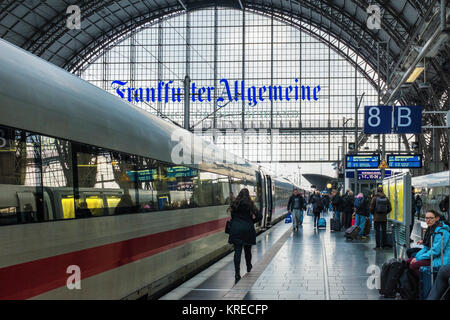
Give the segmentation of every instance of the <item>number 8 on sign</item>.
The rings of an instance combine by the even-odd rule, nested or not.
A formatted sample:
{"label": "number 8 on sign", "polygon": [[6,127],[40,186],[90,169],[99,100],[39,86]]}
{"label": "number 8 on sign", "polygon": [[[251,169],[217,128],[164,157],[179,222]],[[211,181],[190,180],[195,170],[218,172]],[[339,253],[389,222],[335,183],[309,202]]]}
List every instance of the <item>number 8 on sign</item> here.
{"label": "number 8 on sign", "polygon": [[392,129],[392,106],[365,106],[364,117],[364,134],[379,134],[390,133]]}

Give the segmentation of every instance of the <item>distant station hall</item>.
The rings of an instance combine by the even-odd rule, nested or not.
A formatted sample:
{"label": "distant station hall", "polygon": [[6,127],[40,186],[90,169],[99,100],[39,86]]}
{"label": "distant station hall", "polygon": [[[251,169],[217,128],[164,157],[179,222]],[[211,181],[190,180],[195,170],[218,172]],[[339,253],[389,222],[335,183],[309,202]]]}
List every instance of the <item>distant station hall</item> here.
{"label": "distant station hall", "polygon": [[[393,0],[389,1],[329,0],[162,0],[69,1],[53,0],[0,1],[0,243],[0,300],[141,300],[179,316],[263,315],[276,313],[269,301],[292,300],[376,300],[387,305],[400,300],[450,300],[450,0]],[[229,303],[223,310],[206,301]]]}

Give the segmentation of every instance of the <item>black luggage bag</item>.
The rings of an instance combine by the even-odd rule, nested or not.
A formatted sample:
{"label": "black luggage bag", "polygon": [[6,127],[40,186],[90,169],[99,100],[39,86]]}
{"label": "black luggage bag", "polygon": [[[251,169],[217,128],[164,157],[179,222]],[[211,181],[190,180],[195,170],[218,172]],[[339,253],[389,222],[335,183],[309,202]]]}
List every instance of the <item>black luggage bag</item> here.
{"label": "black luggage bag", "polygon": [[402,274],[407,267],[405,262],[400,259],[392,258],[383,264],[380,277],[380,283],[381,287],[379,291],[380,294],[384,295],[385,298],[395,298],[399,285],[399,280]]}

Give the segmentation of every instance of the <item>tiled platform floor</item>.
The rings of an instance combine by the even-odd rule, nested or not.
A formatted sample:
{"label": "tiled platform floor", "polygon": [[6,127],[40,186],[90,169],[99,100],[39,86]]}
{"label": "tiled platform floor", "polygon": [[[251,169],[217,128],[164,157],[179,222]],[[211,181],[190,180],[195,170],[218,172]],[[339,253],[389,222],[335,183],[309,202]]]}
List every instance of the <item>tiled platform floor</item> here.
{"label": "tiled platform floor", "polygon": [[[282,237],[293,225],[281,222],[266,233],[259,235],[257,245],[253,247],[253,266],[257,265],[259,261],[280,238],[284,242],[278,252],[263,266],[262,273],[256,278],[249,280],[251,273],[247,277],[248,287],[237,285],[234,290],[241,290],[241,296],[246,300],[282,300],[286,299],[305,300],[367,300],[380,299],[377,289],[369,289],[367,284],[370,274],[367,269],[370,265],[377,265],[381,270],[381,265],[387,260],[393,256],[392,250],[373,251],[375,244],[373,229],[368,240],[349,241],[344,238],[343,232],[331,232],[329,228],[329,216],[326,230],[313,229],[312,217],[305,215],[304,224],[295,232],[290,232],[288,237]],[[167,295],[162,299],[187,299],[210,300],[221,299],[226,295],[236,297],[240,295],[229,295],[233,291],[234,279],[233,252],[202,274],[198,275]],[[241,275],[245,274],[245,263],[242,255]],[[247,278],[243,276],[242,281]]]}

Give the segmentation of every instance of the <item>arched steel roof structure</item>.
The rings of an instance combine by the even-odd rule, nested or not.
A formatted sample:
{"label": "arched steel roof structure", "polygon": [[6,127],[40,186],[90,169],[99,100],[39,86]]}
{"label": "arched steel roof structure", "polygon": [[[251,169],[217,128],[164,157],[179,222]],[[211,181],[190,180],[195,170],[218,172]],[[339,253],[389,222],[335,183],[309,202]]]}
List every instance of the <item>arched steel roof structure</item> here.
{"label": "arched steel roof structure", "polygon": [[[414,61],[425,44],[448,14],[440,15],[440,6],[448,6],[447,1],[439,0],[278,0],[225,0],[217,1],[195,0],[121,0],[117,1],[95,0],[90,1],[46,0],[5,0],[0,5],[0,37],[71,72],[77,73],[105,46],[116,42],[135,29],[163,18],[184,12],[214,6],[228,7],[247,10],[262,14],[270,13],[289,24],[300,27],[302,22],[314,26],[317,30],[315,36],[320,38],[320,34],[329,34],[355,52],[370,66],[371,70],[359,69],[372,83],[377,84],[371,74],[378,73],[383,83],[388,83],[381,91],[384,103],[393,98],[403,104],[419,104],[430,110],[449,110],[450,66],[450,49],[448,37],[444,39],[436,52],[427,58],[426,80],[432,87],[423,91],[416,83],[400,90],[401,79],[407,69],[415,66]],[[67,9],[71,5],[78,5],[81,10],[82,30],[70,30],[66,25],[68,16]],[[369,15],[367,8],[371,5],[377,5],[381,10],[381,25],[379,29],[369,29],[367,22]],[[426,118],[426,124],[442,125],[442,119],[431,115]],[[427,153],[426,145],[432,145],[424,139],[422,152]],[[445,139],[440,142],[445,148]],[[339,50],[339,44],[333,48]]]}

